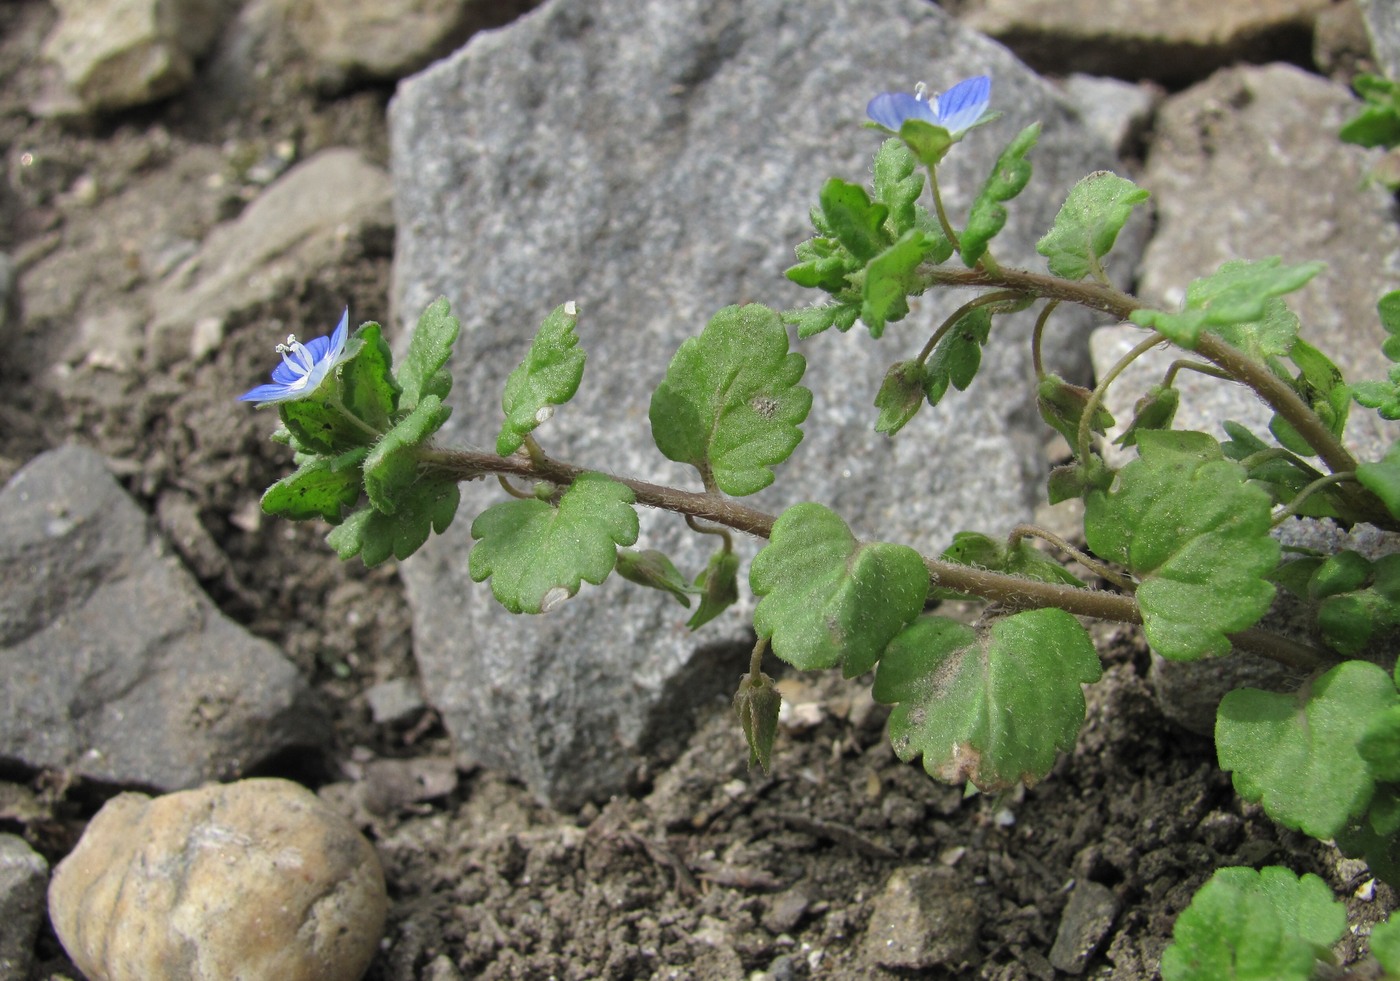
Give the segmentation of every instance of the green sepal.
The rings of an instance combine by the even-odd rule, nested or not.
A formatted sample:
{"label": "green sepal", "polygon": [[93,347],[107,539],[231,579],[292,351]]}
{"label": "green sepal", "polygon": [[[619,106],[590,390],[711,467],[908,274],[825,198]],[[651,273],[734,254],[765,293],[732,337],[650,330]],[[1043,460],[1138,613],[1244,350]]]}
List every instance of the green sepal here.
{"label": "green sepal", "polygon": [[820,333],[834,326],[843,333],[850,330],[859,318],[862,303],[853,301],[784,311],[781,315],[782,323],[795,325],[799,339],[805,339]]}
{"label": "green sepal", "polygon": [[397,511],[387,514],[371,506],[355,511],[328,534],[327,541],[344,561],[359,554],[366,566],[375,566],[390,558],[405,559],[423,545],[431,532],[442,533],[451,524],[460,500],[459,486],[455,480],[419,478],[396,495]]}
{"label": "green sepal", "polygon": [[[940,556],[943,560],[976,568],[1013,575],[1037,581],[1084,587],[1084,583],[1058,563],[1050,559],[1033,546],[1026,538],[1018,539],[1014,546],[1008,547],[1007,543],[978,532],[962,531],[955,533],[952,542]],[[950,590],[935,589],[933,595],[940,599],[966,599],[970,597]]]}
{"label": "green sepal", "polygon": [[885,204],[873,201],[864,187],[832,177],[824,185],[819,198],[822,213],[833,235],[851,256],[864,264],[889,247],[892,241],[884,226],[889,210]]}
{"label": "green sepal", "polygon": [[496,452],[503,457],[512,454],[523,444],[525,438],[552,415],[553,407],[567,403],[577,392],[584,370],[586,354],[579,346],[575,329],[578,315],[576,305],[570,301],[557,307],[548,315],[536,334],[528,354],[507,379],[502,400],[502,407],[506,418],[497,440]]}
{"label": "green sepal", "polygon": [[696,578],[692,589],[700,595],[700,604],[686,625],[694,631],[714,619],[735,603],[739,599],[738,588],[739,557],[731,551],[721,548],[712,555],[705,569]]}
{"label": "green sepal", "polygon": [[1253,625],[1268,609],[1276,588],[1266,578],[1278,563],[1280,546],[1271,536],[1270,496],[1262,490],[1246,483],[1244,468],[1224,458],[1219,444],[1207,434],[1176,430],[1139,432],[1139,458],[1123,467],[1110,491],[1094,490],[1086,494],[1085,536],[1093,553],[1128,567],[1141,581],[1136,593],[1148,642],[1167,659],[1189,660],[1226,654],[1230,648],[1229,634]]}
{"label": "green sepal", "polygon": [[1380,460],[1359,465],[1356,472],[1358,481],[1381,501],[1393,517],[1400,518],[1400,440],[1390,446],[1384,457]]}
{"label": "green sepal", "polygon": [[1139,433],[1143,431],[1170,429],[1180,402],[1180,391],[1170,386],[1155,385],[1134,405],[1134,415],[1128,427],[1115,441],[1116,445],[1127,446],[1136,445]]}
{"label": "green sepal", "polygon": [[893,138],[885,141],[875,155],[873,163],[873,183],[874,199],[887,208],[886,229],[892,240],[896,240],[915,227],[919,217],[917,203],[924,186],[924,175],[918,169],[918,162],[906,145],[899,139]]}
{"label": "green sepal", "polygon": [[917,119],[906,119],[901,125],[899,132],[900,139],[924,166],[934,168],[939,164],[955,142],[950,132],[944,127]]}
{"label": "green sepal", "polygon": [[874,403],[879,412],[875,427],[877,431],[891,437],[905,426],[925,403],[925,389],[928,379],[926,366],[920,361],[912,359],[893,364],[887,371]]}
{"label": "green sepal", "polygon": [[926,371],[925,396],[930,405],[937,405],[945,394],[950,383],[959,391],[966,391],[980,366],[982,349],[989,339],[993,310],[983,305],[965,313],[940,340],[928,362]]}
{"label": "green sepal", "polygon": [[[1092,393],[1088,388],[1070,383],[1056,374],[1050,373],[1043,375],[1037,386],[1037,406],[1044,421],[1058,431],[1072,447],[1077,446],[1079,425]],[[1115,423],[1111,413],[1100,402],[1090,424],[1091,432],[1102,434]]]}
{"label": "green sepal", "polygon": [[1050,504],[1057,504],[1067,500],[1084,497],[1094,491],[1103,492],[1110,487],[1115,474],[1098,455],[1092,455],[1088,463],[1077,461],[1051,469],[1047,482],[1047,499]]}
{"label": "green sepal", "polygon": [[368,448],[360,447],[336,457],[313,456],[304,460],[296,471],[269,487],[262,497],[261,506],[265,513],[295,520],[304,520],[320,517],[334,524],[341,522],[344,508],[352,506],[359,500],[362,484],[359,466],[369,452]]}
{"label": "green sepal", "polygon": [[708,486],[710,477],[724,493],[739,496],[755,493],[774,481],[773,467],[787,459],[803,437],[799,426],[811,410],[812,392],[798,384],[807,366],[803,356],[788,351],[788,335],[777,314],[765,306],[728,306],[715,314],[700,336],[684,342],[670,363],[664,380],[651,397],[649,416],[656,445],[670,460],[695,466]]}
{"label": "green sepal", "polygon": [[773,679],[761,672],[757,681],[749,674],[744,675],[733,699],[733,704],[750,750],[749,767],[757,763],[765,774],[770,772],[772,748],[776,739],[781,703],[781,696],[774,685]]}
{"label": "green sepal", "polygon": [[401,389],[398,404],[399,413],[408,413],[415,409],[425,395],[434,395],[441,401],[449,394],[452,382],[450,373],[444,369],[460,330],[459,320],[450,315],[449,301],[444,297],[440,297],[426,308],[418,321],[409,344],[408,350],[398,373],[397,381]]}
{"label": "green sepal", "polygon": [[[1340,438],[1344,429],[1352,396],[1352,389],[1344,383],[1341,372],[1334,363],[1319,350],[1299,338],[1294,340],[1288,356],[1300,370],[1293,379],[1280,372],[1335,437]],[[1270,430],[1283,446],[1293,452],[1305,456],[1316,455],[1317,451],[1280,415],[1274,414],[1269,426]]]}
{"label": "green sepal", "polygon": [[624,548],[617,550],[616,572],[623,578],[639,585],[660,590],[669,593],[686,608],[690,607],[690,594],[697,591],[680,573],[668,556],[655,549],[639,550]]}
{"label": "green sepal", "polygon": [[774,655],[803,671],[842,666],[845,677],[853,677],[871,669],[889,643],[922,609],[929,592],[928,571],[917,551],[902,545],[858,542],[840,517],[818,503],[802,503],[785,510],[773,525],[769,543],[759,552],[749,568],[752,593],[761,598],[754,613],[754,628],[760,638],[769,638]]}
{"label": "green sepal", "polygon": [[1051,229],[1036,245],[1037,252],[1046,257],[1051,274],[1070,280],[1078,280],[1093,272],[1097,278],[1103,273],[1099,260],[1112,249],[1118,235],[1135,207],[1149,198],[1149,192],[1126,179],[1106,171],[1099,171],[1080,180],[1070,192],[1055,219]]}
{"label": "green sepal", "polygon": [[1300,878],[1286,868],[1271,866],[1259,871],[1238,867],[1218,869],[1178,918],[1173,930],[1173,942],[1163,953],[1160,970],[1164,981],[1217,981],[1222,978],[1251,979],[1258,981],[1309,981],[1318,959],[1330,957],[1330,949],[1346,930],[1346,910],[1319,876],[1306,874]]}
{"label": "green sepal", "polygon": [[971,207],[967,224],[960,237],[960,255],[969,268],[974,267],[986,252],[989,242],[1003,227],[1007,218],[1007,212],[1002,203],[1015,197],[1024,189],[1032,173],[1032,166],[1026,156],[1037,142],[1041,128],[1038,122],[1028,126],[1017,135],[1000,155],[993,169]]}
{"label": "green sepal", "polygon": [[585,473],[577,478],[554,505],[535,499],[514,499],[493,505],[474,520],[470,535],[477,540],[469,556],[469,573],[476,583],[490,578],[493,595],[511,613],[540,613],[575,595],[583,582],[602,584],[617,563],[617,546],[632,546],[640,532],[633,491],[629,487],[597,473]]}
{"label": "green sepal", "polygon": [[1330,839],[1365,810],[1374,792],[1375,778],[1358,747],[1373,720],[1400,702],[1394,682],[1386,671],[1368,662],[1347,660],[1297,692],[1288,695],[1241,687],[1227,694],[1219,706],[1215,731],[1220,767],[1232,771],[1235,789],[1246,801],[1260,802],[1273,820],[1322,840]]}
{"label": "green sepal", "polygon": [[1081,685],[1098,681],[1103,670],[1088,634],[1073,616],[1059,609],[1038,609],[1000,618],[982,631],[942,617],[924,615],[893,639],[880,662],[872,692],[877,701],[896,706],[889,719],[890,740],[898,757],[907,762],[920,755],[927,773],[952,784],[967,782],[988,793],[1038,781],[1049,772],[1059,751],[1071,749],[1084,720],[1085,704]]}
{"label": "green sepal", "polygon": [[436,394],[424,394],[413,410],[400,420],[396,426],[376,443],[364,462],[364,487],[373,507],[386,514],[394,514],[399,508],[399,496],[419,480],[420,449],[450,416],[451,408],[443,405]]}
{"label": "green sepal", "polygon": [[367,321],[358,328],[347,344],[345,360],[337,367],[342,402],[347,409],[373,429],[382,432],[389,428],[398,403],[399,389],[392,374],[392,356],[379,324]]}
{"label": "green sepal", "polygon": [[1270,299],[1299,289],[1326,266],[1321,262],[1312,262],[1282,267],[1280,257],[1274,256],[1255,262],[1232,260],[1224,262],[1213,275],[1195,280],[1188,288],[1184,309],[1175,313],[1142,308],[1132,311],[1129,319],[1138,325],[1155,329],[1180,346],[1194,350],[1201,331],[1261,321],[1270,313]]}

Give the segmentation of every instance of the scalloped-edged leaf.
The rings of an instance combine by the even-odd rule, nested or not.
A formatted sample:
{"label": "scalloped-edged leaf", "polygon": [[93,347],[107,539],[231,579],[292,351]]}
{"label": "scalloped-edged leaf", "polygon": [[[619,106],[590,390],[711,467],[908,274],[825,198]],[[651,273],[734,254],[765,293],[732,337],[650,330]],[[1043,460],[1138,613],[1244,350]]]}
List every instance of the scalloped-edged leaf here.
{"label": "scalloped-edged leaf", "polygon": [[1246,868],[1234,867],[1219,869],[1180,915],[1173,929],[1173,944],[1164,951],[1160,967],[1163,981],[1216,981],[1223,978],[1262,981],[1309,981],[1316,962],[1341,937],[1346,927],[1346,912],[1322,879],[1309,873],[1300,878],[1282,867],[1267,867],[1260,872]]}
{"label": "scalloped-edged leaf", "polygon": [[782,322],[796,326],[798,339],[805,339],[820,333],[834,326],[843,333],[850,330],[859,318],[861,306],[861,302],[850,301],[845,302],[785,311],[780,315]]}
{"label": "scalloped-edged leaf", "polygon": [[929,592],[928,572],[919,553],[908,547],[894,544],[858,542],[840,517],[822,505],[806,502],[789,508],[775,521],[769,542],[754,559],[749,570],[752,592],[761,598],[754,613],[754,627],[760,637],[769,637],[772,651],[784,661],[802,670],[826,669],[840,664],[847,678],[869,671],[889,643],[921,610]]}
{"label": "scalloped-edged leaf", "polygon": [[1108,491],[1094,490],[1086,495],[1085,534],[1089,547],[1096,555],[1126,565],[1141,581],[1136,593],[1149,643],[1163,657],[1185,661],[1229,652],[1228,634],[1245,629],[1257,621],[1269,607],[1276,589],[1266,578],[1278,563],[1281,547],[1270,535],[1270,495],[1247,482],[1241,465],[1225,459],[1217,441],[1202,432],[1149,430],[1138,433],[1139,458],[1123,467]]}
{"label": "scalloped-edged leaf", "polygon": [[1118,235],[1135,207],[1148,199],[1149,192],[1126,179],[1106,171],[1098,171],[1080,180],[1070,192],[1056,217],[1051,229],[1037,244],[1036,250],[1047,258],[1050,271],[1056,276],[1077,281],[1092,272],[1102,272],[1099,260],[1112,249]]}
{"label": "scalloped-edged leaf", "polygon": [[915,227],[918,215],[917,202],[923,191],[924,177],[913,154],[900,139],[892,138],[885,141],[875,155],[873,166],[873,188],[875,200],[887,207],[886,228],[892,239],[897,239]]}
{"label": "scalloped-edged leaf", "polygon": [[901,321],[909,312],[908,297],[921,293],[927,284],[918,274],[919,267],[940,241],[918,229],[910,229],[895,243],[875,257],[867,264],[860,317],[874,338],[880,337],[887,323]]}
{"label": "scalloped-edged leaf", "polygon": [[397,381],[401,389],[398,407],[400,412],[411,412],[425,395],[432,394],[441,400],[446,398],[451,386],[451,375],[444,368],[460,330],[459,320],[449,314],[450,306],[446,297],[440,297],[426,308],[417,323],[409,344],[408,350],[398,373]]}
{"label": "scalloped-edged leaf", "polygon": [[1264,320],[1269,313],[1269,299],[1300,289],[1326,266],[1321,262],[1311,262],[1283,267],[1280,257],[1274,256],[1254,262],[1233,259],[1226,262],[1212,275],[1195,280],[1188,288],[1184,309],[1176,313],[1142,308],[1132,311],[1129,320],[1142,326],[1156,329],[1173,342],[1189,349],[1194,349],[1200,333],[1208,328],[1222,328]]}
{"label": "scalloped-edged leaf", "polygon": [[584,370],[586,354],[579,346],[575,330],[578,314],[576,305],[571,301],[555,308],[546,318],[537,333],[526,357],[507,379],[502,400],[502,407],[506,418],[497,440],[497,453],[502,456],[510,455],[523,444],[525,437],[549,419],[555,406],[567,403],[577,392]]}
{"label": "scalloped-edged leaf", "polygon": [[851,255],[862,262],[872,259],[891,244],[892,240],[884,228],[889,209],[885,204],[872,200],[864,187],[833,177],[828,180],[820,193],[820,207],[832,234]]}
{"label": "scalloped-edged leaf", "polygon": [[412,411],[373,447],[364,462],[364,487],[374,508],[389,515],[398,511],[400,494],[419,480],[419,450],[432,434],[438,430],[450,415],[451,407],[444,406],[435,394],[425,394]]}
{"label": "scalloped-edged leaf", "polygon": [[514,499],[493,505],[475,519],[470,534],[476,540],[469,557],[469,573],[476,583],[490,578],[493,595],[511,613],[541,613],[576,594],[582,583],[601,584],[617,565],[617,547],[635,544],[639,530],[634,493],[625,485],[597,473],[586,473],[577,478],[555,505],[536,499]]}
{"label": "scalloped-edged leaf", "polygon": [[1370,950],[1384,969],[1392,975],[1400,975],[1400,918],[1392,913],[1391,918],[1385,922],[1375,925],[1372,929],[1370,939]]}
{"label": "scalloped-edged leaf", "polygon": [[1376,716],[1371,722],[1358,745],[1359,753],[1369,766],[1377,779],[1393,783],[1400,783],[1400,705],[1396,705]]}
{"label": "scalloped-edged leaf", "polygon": [[451,524],[460,500],[459,484],[452,480],[419,479],[403,490],[396,497],[398,507],[394,514],[387,514],[370,506],[354,512],[328,534],[327,541],[342,559],[348,560],[358,554],[366,566],[376,566],[392,556],[402,561],[422,546],[431,532],[442,533]]}
{"label": "scalloped-edged leaf", "polygon": [[965,264],[971,269],[986,253],[989,242],[1004,227],[1008,214],[1002,203],[1014,198],[1024,189],[1032,173],[1032,166],[1026,157],[1037,141],[1040,134],[1039,122],[1026,126],[999,155],[997,162],[971,207],[967,224],[960,237],[960,253]]}
{"label": "scalloped-edged leaf", "polygon": [[1381,501],[1392,516],[1400,518],[1400,440],[1391,445],[1381,460],[1361,464],[1356,471],[1358,481]]}
{"label": "scalloped-edged leaf", "polygon": [[925,396],[930,405],[937,405],[946,392],[950,383],[959,391],[965,391],[974,378],[980,365],[982,348],[989,338],[993,312],[988,306],[973,308],[962,316],[938,343],[926,366]]}
{"label": "scalloped-edged leaf", "polygon": [[1048,773],[1060,751],[1072,748],[1084,718],[1085,706],[1081,685],[1098,681],[1103,670],[1088,634],[1072,615],[1058,609],[1038,609],[1000,618],[982,631],[942,617],[924,615],[893,639],[879,664],[873,694],[877,701],[895,705],[888,726],[895,753],[906,762],[919,755],[928,774],[951,783],[970,782],[985,792],[1036,782]]}
{"label": "scalloped-edged leaf", "polygon": [[388,345],[383,339],[380,324],[367,321],[359,327],[347,345],[347,357],[337,368],[342,401],[347,408],[371,427],[380,431],[387,430],[397,407],[399,389],[392,374],[392,356]]}
{"label": "scalloped-edged leaf", "polygon": [[264,513],[280,515],[293,520],[305,520],[320,517],[334,524],[341,522],[344,508],[354,505],[359,499],[362,483],[359,466],[369,451],[362,447],[334,458],[317,456],[303,460],[298,469],[269,487],[260,501]]}
{"label": "scalloped-edged leaf", "polygon": [[879,412],[875,426],[877,432],[892,436],[905,426],[925,403],[925,388],[928,380],[926,366],[918,360],[911,359],[894,363],[887,371],[874,403]]}
{"label": "scalloped-edged leaf", "polygon": [[1373,794],[1375,778],[1358,748],[1373,720],[1400,702],[1395,686],[1387,671],[1367,662],[1346,661],[1293,694],[1282,694],[1247,688],[1236,689],[1225,696],[1218,710],[1215,734],[1220,766],[1233,772],[1234,789],[1246,800],[1260,802],[1273,820],[1323,840],[1333,837],[1365,809]]}
{"label": "scalloped-edged leaf", "polygon": [[773,482],[772,468],[787,459],[803,437],[799,426],[811,410],[812,392],[799,384],[807,364],[802,356],[788,351],[788,335],[776,313],[765,306],[752,304],[726,307],[715,314],[700,336],[684,342],[670,363],[664,380],[652,396],[649,415],[656,446],[671,460],[692,465],[726,493],[739,496],[755,493]]}

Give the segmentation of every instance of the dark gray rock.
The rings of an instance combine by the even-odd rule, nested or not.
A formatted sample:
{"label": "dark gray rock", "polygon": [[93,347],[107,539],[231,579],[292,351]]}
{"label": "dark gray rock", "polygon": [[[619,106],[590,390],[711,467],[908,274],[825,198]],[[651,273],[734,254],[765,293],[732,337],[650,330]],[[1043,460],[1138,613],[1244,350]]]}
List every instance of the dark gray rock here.
{"label": "dark gray rock", "polygon": [[1074,975],[1082,974],[1110,929],[1119,909],[1119,900],[1112,890],[1102,884],[1089,880],[1080,880],[1074,885],[1062,915],[1056,938],[1049,955],[1050,962],[1056,969]]}
{"label": "dark gray rock", "polygon": [[[691,488],[697,480],[649,448],[647,402],[676,348],[723,305],[749,300],[790,308],[814,300],[782,277],[796,243],[811,234],[807,213],[827,176],[865,177],[880,137],[860,127],[872,94],[925,79],[940,89],[977,72],[994,75],[993,102],[1007,117],[972,134],[943,167],[944,196],[956,215],[969,204],[1005,142],[1034,119],[1044,123],[1032,186],[1016,201],[995,253],[1004,262],[1026,265],[1072,183],[1115,159],[1052,89],[1003,50],[920,0],[889,0],[857,5],[820,0],[797,11],[780,0],[709,3],[698,0],[556,0],[501,31],[478,35],[461,52],[402,84],[390,115],[398,240],[395,297],[399,320],[409,324],[437,295],[447,295],[464,326],[455,359],[454,415],[440,437],[444,445],[492,445],[503,383],[544,314],[563,301],[579,301],[581,341],[590,358],[582,393],[537,434],[546,450],[573,461]],[[508,616],[466,572],[470,522],[500,491],[471,483],[456,525],[405,565],[423,686],[465,755],[519,775],[540,797],[565,805],[618,789],[660,732],[675,731],[678,705],[733,687],[745,661],[729,653],[750,643],[742,622],[749,605],[693,637],[675,600],[612,580],[534,621]],[[991,352],[969,395],[924,412],[894,442],[874,433],[871,403],[887,365],[915,354],[934,326],[967,296],[930,296],[878,346],[861,329],[802,342],[815,401],[803,444],[754,504],[772,511],[809,498],[842,512],[857,532],[937,552],[958,528],[1002,529],[1029,516],[1044,473],[1039,424],[1026,390],[1027,353],[1019,343]],[[645,513],[641,542],[667,551],[692,576],[708,554],[673,516]],[[1073,362],[1089,320],[1068,311],[1052,328],[1052,360]],[[1134,264],[1133,235],[1126,235],[1118,271]],[[1032,318],[1023,317],[1002,336],[1024,337]]]}
{"label": "dark gray rock", "polygon": [[33,946],[44,912],[48,872],[48,863],[21,838],[15,835],[0,833],[0,924],[4,925],[0,932],[0,979],[23,979],[28,977],[33,959]]}
{"label": "dark gray rock", "polygon": [[279,651],[221,615],[179,562],[152,533],[146,517],[108,473],[100,456],[81,447],[66,447],[41,455],[22,469],[0,493],[0,761],[36,768],[68,769],[83,777],[115,784],[169,790],[235,777],[282,749],[322,744],[329,732],[310,702],[309,688]]}

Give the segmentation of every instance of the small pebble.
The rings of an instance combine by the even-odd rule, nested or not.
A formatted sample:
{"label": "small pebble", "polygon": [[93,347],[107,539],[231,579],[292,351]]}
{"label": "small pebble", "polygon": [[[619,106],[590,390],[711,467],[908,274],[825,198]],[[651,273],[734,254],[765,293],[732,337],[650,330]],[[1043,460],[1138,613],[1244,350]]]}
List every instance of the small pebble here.
{"label": "small pebble", "polygon": [[301,785],[279,779],[252,779],[153,797],[127,792],[112,799],[96,814],[73,852],[58,865],[49,888],[49,915],[64,948],[90,981],[150,981],[162,978],[200,981],[358,981],[370,964],[384,928],[387,900],[382,870],[372,845],[350,824]]}

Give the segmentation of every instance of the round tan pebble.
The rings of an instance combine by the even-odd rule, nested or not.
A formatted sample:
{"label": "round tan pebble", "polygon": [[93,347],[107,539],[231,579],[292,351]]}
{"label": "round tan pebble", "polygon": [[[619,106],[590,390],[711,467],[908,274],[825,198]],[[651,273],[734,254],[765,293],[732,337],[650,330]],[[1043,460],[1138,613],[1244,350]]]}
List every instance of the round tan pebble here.
{"label": "round tan pebble", "polygon": [[49,915],[64,948],[90,981],[356,981],[368,967],[384,928],[387,900],[382,870],[373,847],[352,825],[301,785],[281,779],[251,779],[160,796],[126,793],[111,800],[94,817],[73,852],[58,865],[49,887]]}

